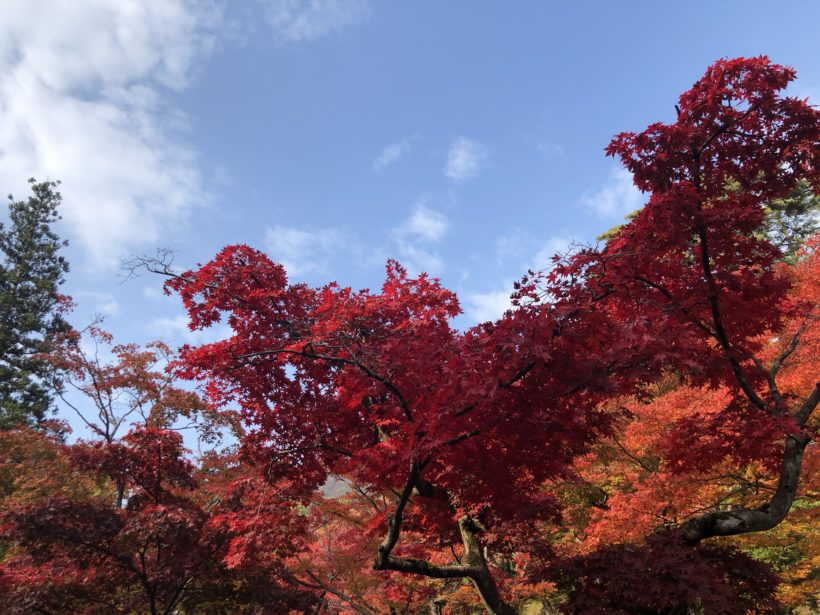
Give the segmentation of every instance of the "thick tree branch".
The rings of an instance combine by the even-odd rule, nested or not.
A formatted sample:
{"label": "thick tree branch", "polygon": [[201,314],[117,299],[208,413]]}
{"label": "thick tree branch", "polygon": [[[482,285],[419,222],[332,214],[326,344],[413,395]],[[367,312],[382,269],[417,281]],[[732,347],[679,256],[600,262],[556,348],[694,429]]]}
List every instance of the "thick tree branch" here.
{"label": "thick tree branch", "polygon": [[735,354],[735,350],[730,342],[724,326],[720,307],[718,287],[712,272],[708,238],[706,229],[698,214],[695,226],[700,244],[701,267],[709,290],[708,298],[715,331],[715,336],[723,349],[725,356],[740,387],[751,402],[763,411],[770,412],[768,404],[759,396],[749,382]]}
{"label": "thick tree branch", "polygon": [[388,518],[388,533],[378,547],[377,555],[374,564],[374,569],[379,570],[393,569],[387,566],[391,557],[391,553],[397,542],[399,537],[404,510],[406,506],[427,461],[421,462],[414,461],[411,465],[409,475],[405,485],[402,491],[399,495],[395,510]]}
{"label": "thick tree branch", "polygon": [[774,494],[769,502],[760,508],[710,512],[688,521],[682,527],[683,535],[687,542],[694,544],[711,537],[734,535],[769,530],[779,524],[786,516],[796,496],[804,451],[810,440],[809,436],[802,434],[787,436],[779,480]]}
{"label": "thick tree branch", "polygon": [[477,428],[468,432],[464,433],[449,440],[443,443],[443,446],[448,446],[457,444],[466,440],[470,438],[480,434],[480,432]]}
{"label": "thick tree branch", "polygon": [[414,490],[419,487],[421,474],[429,459],[412,463],[407,481],[402,491],[399,495],[395,510],[388,520],[388,532],[378,549],[374,564],[374,570],[388,570],[442,579],[469,578],[479,593],[486,610],[493,615],[514,615],[515,610],[503,601],[490,572],[477,536],[480,529],[473,519],[465,516],[459,519],[459,528],[465,553],[460,564],[436,565],[426,561],[413,558],[393,557],[392,552],[400,536],[403,512]]}
{"label": "thick tree branch", "polygon": [[535,367],[536,363],[533,361],[530,362],[513,375],[509,380],[500,382],[498,387],[502,389],[508,388],[523,378]]}
{"label": "thick tree branch", "polygon": [[794,417],[800,427],[804,427],[813,411],[820,403],[820,382],[817,382],[812,392],[809,394],[800,407]]}

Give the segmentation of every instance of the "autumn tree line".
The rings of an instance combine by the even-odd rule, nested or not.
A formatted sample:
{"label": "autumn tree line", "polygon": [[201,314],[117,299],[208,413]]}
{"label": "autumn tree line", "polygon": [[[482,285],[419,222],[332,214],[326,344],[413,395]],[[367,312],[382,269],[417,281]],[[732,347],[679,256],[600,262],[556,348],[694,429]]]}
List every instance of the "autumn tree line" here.
{"label": "autumn tree line", "polygon": [[[629,169],[647,204],[594,244],[557,257],[516,282],[512,308],[497,320],[459,330],[451,322],[461,311],[457,297],[433,277],[409,274],[398,262],[388,261],[382,289],[357,291],[334,282],[317,288],[289,280],[283,267],[248,245],[227,246],[205,265],[179,271],[163,258],[136,258],[129,268],[150,271],[184,306],[194,331],[227,323],[230,336],[212,343],[172,348],[160,341],[143,346],[113,340],[101,323],[71,326],[71,299],[59,292],[68,269],[56,230],[61,198],[55,182],[33,183],[27,200],[11,201],[0,242],[0,613],[17,614],[490,614],[536,613],[665,615],[817,612],[820,593],[820,457],[817,450],[820,348],[820,110],[783,92],[796,72],[761,57],[719,60],[677,101],[675,122],[615,136],[605,151]],[[67,415],[85,425],[81,439],[68,435]],[[200,444],[196,454],[182,446],[185,431]]]}

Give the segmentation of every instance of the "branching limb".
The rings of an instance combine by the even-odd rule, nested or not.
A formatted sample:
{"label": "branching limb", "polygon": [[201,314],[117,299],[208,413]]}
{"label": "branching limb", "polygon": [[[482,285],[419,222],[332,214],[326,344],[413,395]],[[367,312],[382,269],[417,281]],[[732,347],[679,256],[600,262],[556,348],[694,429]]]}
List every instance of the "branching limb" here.
{"label": "branching limb", "polygon": [[310,589],[322,590],[335,596],[347,604],[357,613],[361,615],[374,615],[378,610],[360,599],[355,599],[334,588],[330,585],[324,582],[318,577],[310,571],[305,571],[312,581],[307,581],[294,577],[295,582]]}
{"label": "branching limb", "polygon": [[710,251],[706,228],[698,216],[696,228],[700,244],[701,267],[709,290],[709,302],[716,338],[724,351],[725,356],[740,387],[751,402],[760,409],[769,412],[769,408],[765,401],[759,396],[749,382],[741,365],[736,356],[735,350],[729,339],[723,324],[723,319],[720,306],[718,288],[712,272]]}
{"label": "branching limb", "polygon": [[805,330],[811,317],[811,312],[806,316],[798,329],[795,333],[787,347],[774,361],[769,371],[769,375],[773,378],[776,376],[786,359],[795,351],[799,344],[800,337]]}
{"label": "branching limb", "polygon": [[682,527],[683,536],[690,544],[695,544],[707,538],[718,536],[727,536],[768,530],[779,524],[786,516],[796,496],[803,455],[810,438],[803,434],[787,436],[779,480],[774,494],[768,503],[757,509],[745,509],[729,511],[713,511],[687,521]]}
{"label": "branching limb", "polygon": [[474,520],[466,516],[459,519],[459,528],[464,548],[464,556],[459,564],[437,565],[420,559],[395,557],[392,552],[397,543],[401,530],[402,518],[406,505],[421,479],[421,475],[430,458],[420,462],[412,462],[407,482],[399,495],[395,510],[388,520],[388,532],[378,549],[374,564],[374,570],[388,570],[442,579],[469,578],[479,592],[486,610],[493,615],[513,615],[516,611],[502,599],[490,572],[477,536],[481,529]]}

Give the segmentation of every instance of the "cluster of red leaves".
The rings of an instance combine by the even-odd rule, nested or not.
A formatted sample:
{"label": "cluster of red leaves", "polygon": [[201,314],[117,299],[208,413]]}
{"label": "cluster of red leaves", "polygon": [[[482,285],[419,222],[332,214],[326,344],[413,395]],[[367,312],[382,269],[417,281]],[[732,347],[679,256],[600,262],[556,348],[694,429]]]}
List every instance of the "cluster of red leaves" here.
{"label": "cluster of red leaves", "polygon": [[[578,566],[596,560],[601,553],[642,553],[648,549],[646,562],[651,562],[655,533],[667,531],[703,511],[762,506],[769,498],[778,475],[784,435],[795,432],[794,420],[788,415],[770,416],[744,405],[745,421],[730,420],[738,410],[736,400],[726,387],[693,386],[672,373],[663,383],[646,389],[641,397],[621,400],[626,411],[620,429],[576,464],[581,482],[576,483],[565,498],[569,520],[575,528],[572,539],[561,546],[561,552],[574,554]],[[809,241],[796,264],[781,272],[794,282],[787,300],[803,308],[795,312],[778,332],[766,332],[760,339],[762,361],[768,366],[780,355],[800,329],[800,343],[788,357],[777,377],[782,396],[797,400],[815,385],[820,334],[818,319],[811,313],[807,319],[805,306],[820,298],[820,254],[817,250],[819,237]],[[815,446],[807,448],[801,478],[799,509],[772,535],[751,535],[735,542],[754,553],[762,549],[787,551],[790,559],[779,568],[789,583],[782,597],[794,606],[812,599],[816,589],[811,570],[817,570],[816,537],[811,525],[817,521],[818,453]],[[621,583],[620,572],[603,583]],[[808,430],[817,430],[817,419],[806,424]],[[739,612],[752,608],[740,601]],[[681,548],[673,542],[669,549]]]}
{"label": "cluster of red leaves", "polygon": [[[250,495],[248,488],[229,488],[229,497],[207,499],[198,491],[192,463],[187,459],[178,433],[152,428],[138,428],[117,443],[78,444],[66,448],[74,468],[123,486],[127,501],[121,509],[105,498],[75,500],[54,496],[4,510],[0,519],[0,536],[11,549],[0,567],[0,589],[5,613],[55,612],[105,613],[115,611],[166,613],[177,609],[205,611],[229,606],[234,613],[277,613],[306,609],[314,600],[312,594],[293,585],[284,569],[284,561],[298,546],[302,528],[294,509],[271,489],[269,498]],[[244,558],[236,555],[238,541],[264,553],[249,570],[239,568]],[[248,519],[258,519],[262,511],[266,522],[249,523]],[[272,519],[277,524],[271,531],[266,527]]]}
{"label": "cluster of red leaves", "polygon": [[591,554],[562,561],[559,577],[570,590],[569,599],[562,607],[563,612],[573,615],[629,615],[641,613],[756,613],[760,614],[781,612],[779,603],[773,598],[779,580],[768,567],[731,548],[709,545],[687,548],[671,535],[654,535],[641,545],[622,544],[603,547]]}
{"label": "cluster of red leaves", "polygon": [[[234,334],[230,339],[182,351],[178,374],[204,380],[211,403],[239,402],[244,418],[254,428],[243,440],[245,453],[274,477],[288,479],[299,473],[292,487],[306,496],[333,474],[345,475],[360,483],[388,490],[401,483],[412,460],[431,459],[426,475],[431,482],[447,490],[462,510],[490,509],[502,517],[550,513],[555,507],[532,486],[559,472],[607,425],[593,410],[594,396],[584,401],[590,412],[577,412],[578,402],[559,399],[563,389],[573,387],[564,375],[583,376],[569,357],[549,362],[555,367],[547,372],[545,345],[522,345],[533,331],[523,331],[512,319],[464,333],[454,330],[447,321],[459,311],[454,295],[423,275],[414,279],[393,262],[388,266],[387,279],[379,295],[331,286],[315,289],[286,283],[283,269],[252,248],[236,246],[224,249],[213,262],[168,283],[183,296],[195,326],[211,323],[225,311]],[[549,318],[528,328],[550,329]],[[571,352],[587,355],[576,343]],[[543,377],[522,378],[534,371]]]}

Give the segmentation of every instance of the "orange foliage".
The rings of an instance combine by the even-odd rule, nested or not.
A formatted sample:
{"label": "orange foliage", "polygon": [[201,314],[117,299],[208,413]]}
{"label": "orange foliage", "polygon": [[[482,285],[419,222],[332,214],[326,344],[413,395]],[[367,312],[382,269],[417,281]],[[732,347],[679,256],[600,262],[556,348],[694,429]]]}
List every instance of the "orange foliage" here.
{"label": "orange foliage", "polygon": [[[570,531],[560,545],[561,552],[587,554],[614,543],[640,543],[656,532],[676,527],[691,517],[710,510],[731,510],[734,506],[755,507],[768,501],[774,488],[778,467],[767,463],[767,446],[781,446],[782,434],[769,443],[769,433],[755,433],[748,423],[721,425],[721,430],[738,429],[736,434],[711,432],[691,441],[689,448],[676,454],[688,458],[685,467],[677,467],[668,443],[682,424],[695,420],[707,424],[712,416],[723,411],[732,397],[724,388],[693,387],[671,372],[665,381],[647,388],[644,396],[623,399],[617,409],[625,416],[620,430],[576,463],[577,481],[563,491]],[[772,531],[742,535],[729,541],[771,565],[782,575],[780,598],[791,607],[816,600],[820,591],[820,454],[815,443],[806,449],[797,500],[787,518]],[[809,241],[795,267],[783,264],[781,274],[793,278],[793,315],[781,330],[761,337],[761,359],[767,366],[784,353],[799,332],[797,342],[776,377],[782,396],[793,405],[815,385],[820,354],[820,316],[815,305],[820,294],[820,236]],[[725,437],[727,441],[738,438],[731,448],[714,449],[715,440]],[[810,431],[818,428],[817,416],[809,424]]]}

